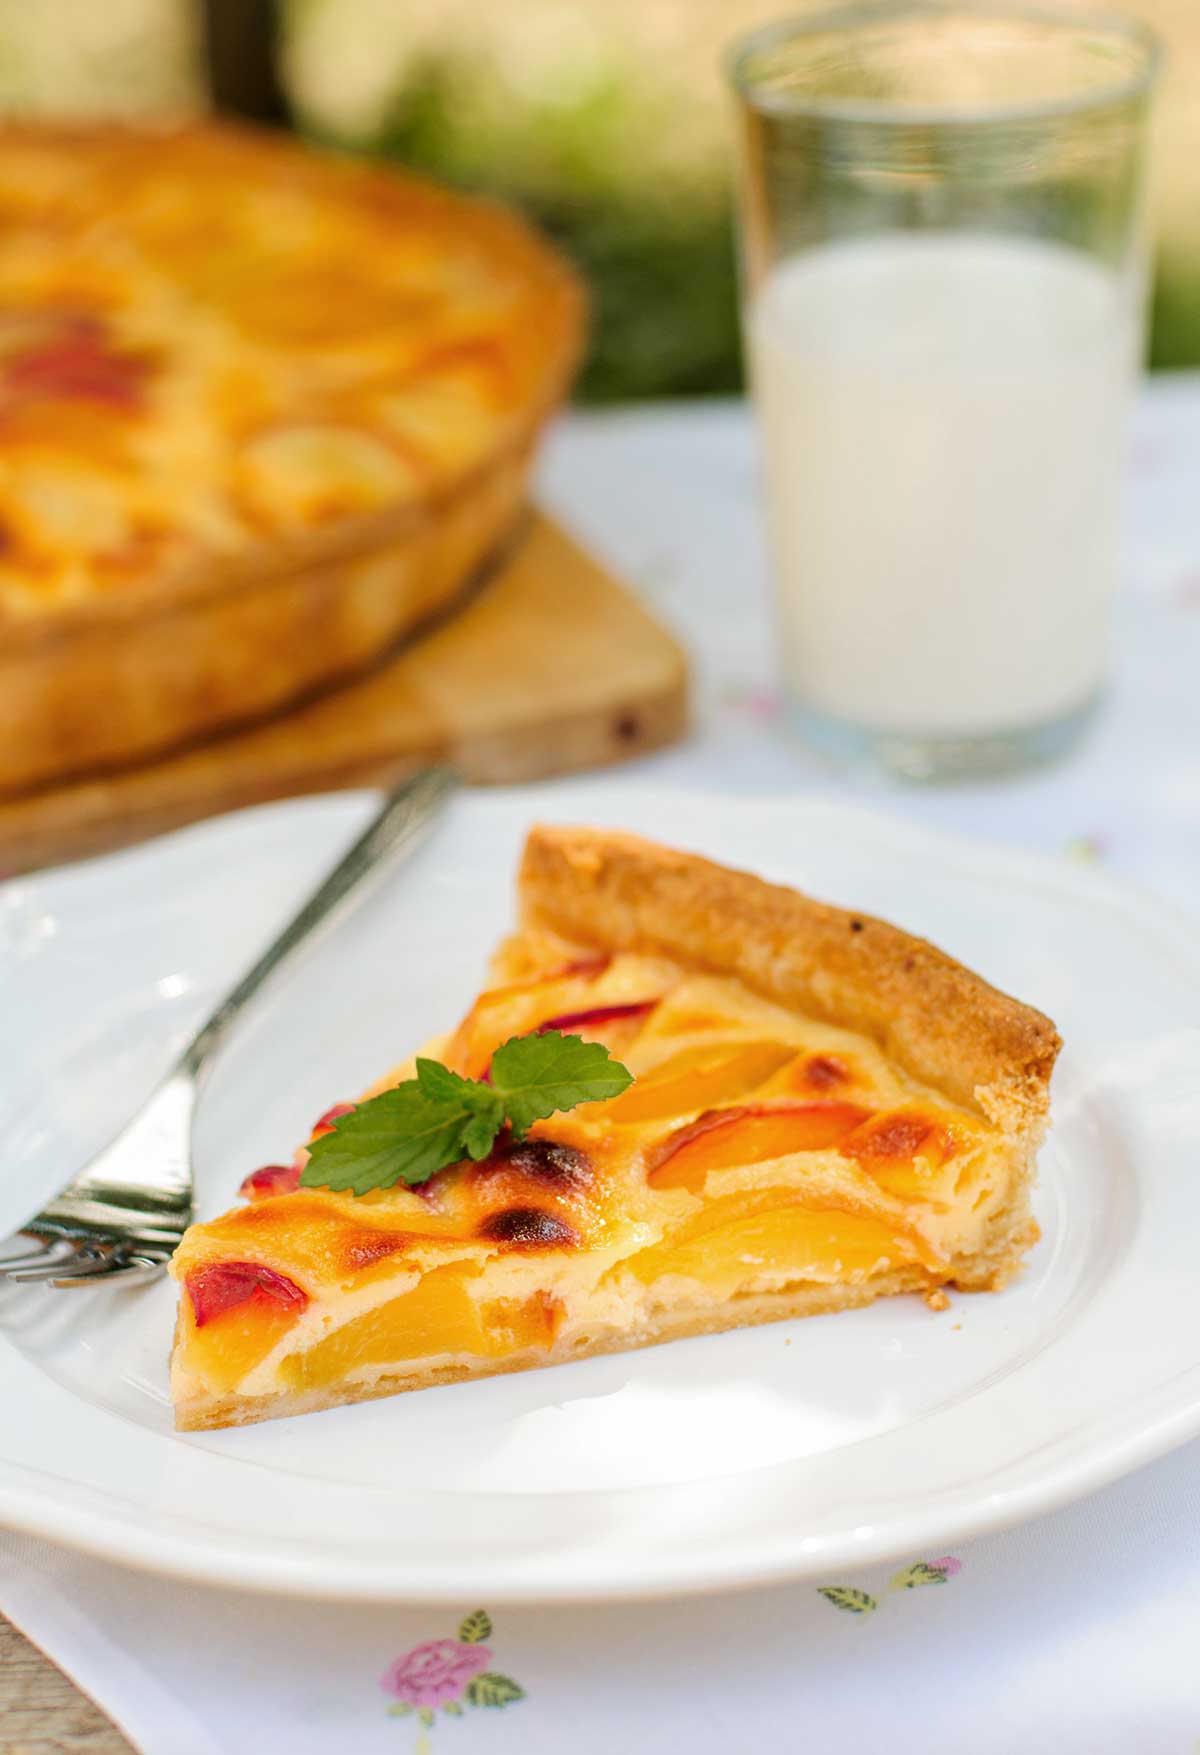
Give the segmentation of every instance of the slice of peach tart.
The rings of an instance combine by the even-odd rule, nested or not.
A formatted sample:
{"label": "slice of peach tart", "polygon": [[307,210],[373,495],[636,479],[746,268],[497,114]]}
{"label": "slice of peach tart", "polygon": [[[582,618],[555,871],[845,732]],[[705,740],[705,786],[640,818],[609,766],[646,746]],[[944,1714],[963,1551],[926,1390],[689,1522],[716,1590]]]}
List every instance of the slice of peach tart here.
{"label": "slice of peach tart", "polygon": [[187,1232],[171,1266],[182,1292],[171,1379],[178,1424],[184,1430],[231,1425],[768,1321],[862,1305],[884,1295],[915,1292],[944,1303],[942,1288],[999,1289],[1038,1236],[1029,1197],[1060,1038],[1045,1016],[1000,993],[933,946],[884,923],[621,833],[540,827],[528,837],[519,880],[522,926],[496,953],[488,985],[459,1026],[353,1103],[329,1110],[293,1162],[252,1172],[241,1188],[247,1204]]}

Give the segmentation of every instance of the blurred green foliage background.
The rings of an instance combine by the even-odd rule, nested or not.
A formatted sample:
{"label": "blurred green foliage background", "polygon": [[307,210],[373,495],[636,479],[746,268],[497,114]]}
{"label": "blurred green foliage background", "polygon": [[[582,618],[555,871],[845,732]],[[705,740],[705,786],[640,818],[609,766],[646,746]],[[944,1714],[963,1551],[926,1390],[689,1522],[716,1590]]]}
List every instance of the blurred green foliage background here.
{"label": "blurred green foliage background", "polygon": [[475,190],[514,200],[557,240],[583,271],[593,295],[593,345],[580,390],[596,401],[734,390],[740,383],[735,265],[730,214],[723,184],[662,191],[632,172],[621,174],[627,98],[619,83],[593,90],[571,107],[535,108],[521,116],[494,116],[460,102],[461,74],[451,62],[419,65],[389,104],[371,148]]}
{"label": "blurred green foliage background", "polygon": [[[719,64],[731,38],[773,16],[827,3],[823,0],[489,0],[282,0],[282,69],[295,116],[310,132],[394,156],[461,184],[516,200],[554,235],[584,268],[595,300],[595,341],[581,393],[591,400],[727,391],[740,385],[735,269],[729,195],[730,115]],[[1129,0],[1167,40],[1172,72],[1160,96],[1154,158],[1158,253],[1150,358],[1155,368],[1200,365],[1200,205],[1191,168],[1200,156],[1200,0]]]}
{"label": "blurred green foliage background", "polygon": [[[740,383],[734,254],[729,209],[729,119],[718,62],[730,38],[790,6],[786,0],[401,0],[277,0],[278,66],[295,124],[316,138],[395,158],[463,185],[517,201],[577,259],[593,290],[595,339],[581,394],[596,401],[729,391]],[[9,111],[131,112],[196,106],[204,101],[202,5],[193,0],[0,0],[0,107]],[[1200,203],[1193,168],[1200,159],[1200,0],[1130,0],[1167,40],[1172,66],[1160,103],[1154,164],[1158,268],[1150,360],[1157,367],[1200,365]]]}

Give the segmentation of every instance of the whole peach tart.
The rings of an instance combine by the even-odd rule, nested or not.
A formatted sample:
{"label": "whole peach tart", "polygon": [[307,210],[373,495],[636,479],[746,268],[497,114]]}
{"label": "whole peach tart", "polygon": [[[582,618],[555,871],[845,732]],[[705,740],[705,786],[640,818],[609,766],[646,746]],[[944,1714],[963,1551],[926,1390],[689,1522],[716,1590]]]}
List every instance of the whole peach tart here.
{"label": "whole peach tart", "polygon": [[[171,1267],[182,1293],[171,1377],[179,1426],[229,1425],[746,1325],[862,1305],[884,1295],[1003,1287],[1038,1234],[1029,1199],[1059,1037],[1046,1017],[997,991],[934,947],[870,916],[847,913],[750,876],[616,832],[538,828],[528,838],[519,883],[523,924],[494,957],[489,984],[457,1028],[367,1092],[323,1115],[296,1159],[249,1174],[242,1207],[188,1231]],[[424,1084],[494,1117],[459,1158],[432,1173],[367,1188],[387,1154],[386,1119],[415,1093],[414,1066]],[[500,1117],[505,1068],[528,1042],[600,1058],[607,1096],[581,1078],[573,1106],[522,1126]],[[354,1148],[358,1169],[328,1173]]]}
{"label": "whole peach tart", "polygon": [[514,215],[393,170],[305,147],[283,136],[210,123],[171,127],[3,127],[0,142],[0,792],[129,761],[273,711],[364,666],[450,601],[511,529],[522,507],[530,452],[541,424],[566,393],[584,339],[583,298],[571,269]]}

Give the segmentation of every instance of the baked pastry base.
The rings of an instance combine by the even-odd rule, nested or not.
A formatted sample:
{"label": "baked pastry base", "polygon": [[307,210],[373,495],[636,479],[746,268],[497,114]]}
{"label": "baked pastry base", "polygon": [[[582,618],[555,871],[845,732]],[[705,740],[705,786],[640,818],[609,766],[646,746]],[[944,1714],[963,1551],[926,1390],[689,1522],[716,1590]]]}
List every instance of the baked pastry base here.
{"label": "baked pastry base", "polygon": [[906,1268],[857,1287],[834,1287],[811,1284],[775,1293],[761,1293],[731,1300],[726,1308],[698,1316],[687,1311],[666,1312],[633,1326],[559,1341],[548,1348],[529,1349],[501,1359],[483,1359],[419,1371],[383,1369],[377,1375],[315,1390],[249,1398],[237,1395],[205,1400],[203,1407],[192,1411],[183,1402],[175,1410],[178,1430],[206,1430],[323,1410],[334,1406],[380,1398],[407,1391],[528,1370],[642,1348],[676,1340],[864,1306],[883,1296],[927,1290],[929,1277],[921,1268]]}

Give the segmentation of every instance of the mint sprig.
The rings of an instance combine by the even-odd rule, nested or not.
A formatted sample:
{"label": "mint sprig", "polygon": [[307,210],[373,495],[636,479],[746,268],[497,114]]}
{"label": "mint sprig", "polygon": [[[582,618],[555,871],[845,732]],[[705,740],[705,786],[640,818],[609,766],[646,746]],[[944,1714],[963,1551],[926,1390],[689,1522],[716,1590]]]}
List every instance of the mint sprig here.
{"label": "mint sprig", "polygon": [[552,1029],[529,1036],[512,1038],[494,1052],[489,1073],[491,1086],[501,1097],[515,1137],[520,1140],[533,1122],[586,1102],[602,1101],[621,1094],[634,1080],[623,1064],[612,1059],[604,1045]]}
{"label": "mint sprig", "polygon": [[553,1030],[510,1039],[494,1052],[487,1083],[462,1077],[434,1060],[418,1058],[415,1078],[362,1103],[333,1123],[333,1130],[313,1142],[299,1184],[351,1192],[357,1196],[401,1182],[416,1187],[450,1164],[487,1157],[506,1120],[515,1138],[521,1140],[532,1123],[560,1111],[618,1095],[632,1083],[632,1076],[601,1044]]}

